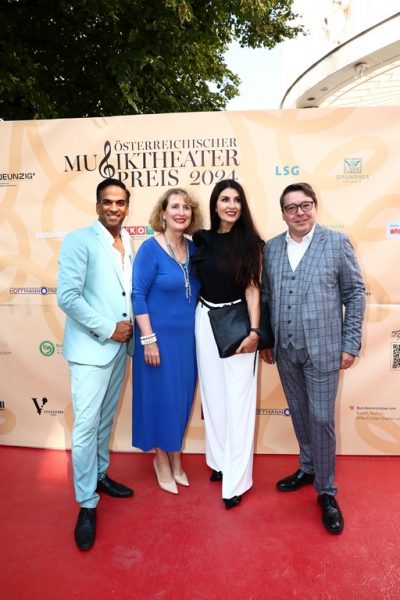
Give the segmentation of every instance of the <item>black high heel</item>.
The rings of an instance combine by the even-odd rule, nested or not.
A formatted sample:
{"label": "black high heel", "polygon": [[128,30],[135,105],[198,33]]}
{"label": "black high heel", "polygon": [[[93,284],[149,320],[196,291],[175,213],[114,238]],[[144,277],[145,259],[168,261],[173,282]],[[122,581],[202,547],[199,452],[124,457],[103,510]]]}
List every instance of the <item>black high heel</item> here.
{"label": "black high heel", "polygon": [[215,482],[215,481],[218,482],[222,481],[223,477],[223,473],[220,471],[212,470],[211,476],[210,476],[209,480]]}
{"label": "black high heel", "polygon": [[223,498],[223,502],[224,502],[227,509],[230,509],[237,506],[241,501],[242,497],[240,494],[229,499],[227,499]]}

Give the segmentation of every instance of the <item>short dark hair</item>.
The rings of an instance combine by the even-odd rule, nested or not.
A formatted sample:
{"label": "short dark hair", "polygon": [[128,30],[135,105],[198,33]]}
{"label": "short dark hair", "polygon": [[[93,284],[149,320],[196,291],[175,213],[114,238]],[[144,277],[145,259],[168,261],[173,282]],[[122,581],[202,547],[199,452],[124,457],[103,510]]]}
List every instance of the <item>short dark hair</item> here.
{"label": "short dark hair", "polygon": [[118,179],[113,178],[109,177],[100,182],[97,186],[96,191],[96,203],[99,204],[100,200],[100,192],[107,187],[112,185],[117,186],[123,190],[124,190],[126,197],[126,201],[129,205],[130,194],[129,190],[128,190],[123,182]]}
{"label": "short dark hair", "polygon": [[303,182],[291,184],[286,187],[283,191],[280,197],[280,206],[283,213],[284,201],[285,197],[288,193],[298,191],[302,191],[306,196],[311,198],[314,202],[316,207],[318,204],[318,202],[316,194],[314,190],[310,184]]}

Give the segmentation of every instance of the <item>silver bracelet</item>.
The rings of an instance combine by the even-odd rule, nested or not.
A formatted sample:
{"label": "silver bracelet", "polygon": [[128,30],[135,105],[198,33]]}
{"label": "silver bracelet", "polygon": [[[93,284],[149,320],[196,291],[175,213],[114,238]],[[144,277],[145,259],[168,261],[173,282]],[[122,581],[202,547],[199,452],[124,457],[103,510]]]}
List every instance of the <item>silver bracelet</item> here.
{"label": "silver bracelet", "polygon": [[147,345],[157,342],[157,338],[155,334],[150,335],[152,336],[143,336],[140,338],[141,344],[142,345],[144,346]]}

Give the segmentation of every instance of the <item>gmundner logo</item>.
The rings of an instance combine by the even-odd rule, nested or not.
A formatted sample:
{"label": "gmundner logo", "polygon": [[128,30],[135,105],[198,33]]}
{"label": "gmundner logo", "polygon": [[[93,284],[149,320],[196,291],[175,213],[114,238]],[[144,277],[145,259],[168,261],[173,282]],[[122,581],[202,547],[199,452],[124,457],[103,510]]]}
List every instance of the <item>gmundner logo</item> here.
{"label": "gmundner logo", "polygon": [[343,163],[342,174],[336,175],[336,179],[341,180],[347,183],[350,182],[350,183],[359,182],[365,180],[369,178],[369,173],[363,173],[363,163],[361,158],[357,157],[353,157],[351,158],[344,158]]}
{"label": "gmundner logo", "polygon": [[39,349],[41,353],[45,356],[52,356],[55,352],[55,346],[52,342],[45,340],[40,343]]}

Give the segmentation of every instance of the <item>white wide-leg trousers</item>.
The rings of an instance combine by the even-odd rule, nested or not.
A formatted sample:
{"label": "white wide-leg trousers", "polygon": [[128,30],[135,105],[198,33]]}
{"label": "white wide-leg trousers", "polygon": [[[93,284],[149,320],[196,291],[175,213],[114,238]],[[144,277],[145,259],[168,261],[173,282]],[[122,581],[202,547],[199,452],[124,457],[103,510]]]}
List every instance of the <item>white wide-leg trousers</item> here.
{"label": "white wide-leg trousers", "polygon": [[253,447],[255,422],[257,367],[254,363],[254,353],[236,355],[223,359],[219,357],[208,314],[208,308],[199,302],[196,311],[196,345],[201,399],[205,423],[205,437],[206,461],[209,468],[223,472],[222,497],[227,499],[242,494],[252,486]]}

